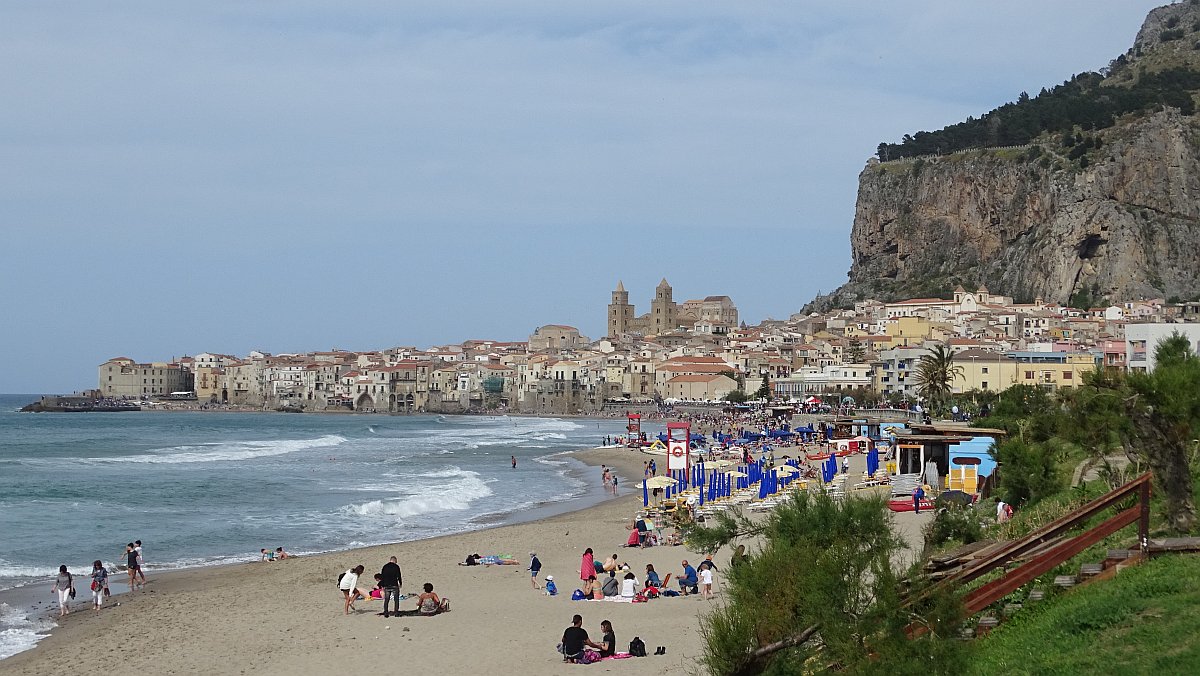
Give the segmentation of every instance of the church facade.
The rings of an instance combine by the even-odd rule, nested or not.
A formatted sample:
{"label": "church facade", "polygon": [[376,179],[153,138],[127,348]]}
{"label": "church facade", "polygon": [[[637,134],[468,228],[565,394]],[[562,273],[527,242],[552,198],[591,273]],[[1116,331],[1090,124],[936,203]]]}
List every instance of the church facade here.
{"label": "church facade", "polygon": [[680,305],[673,301],[673,289],[664,277],[656,287],[654,297],[650,304],[650,311],[641,315],[636,314],[634,305],[629,302],[629,295],[620,281],[613,292],[607,318],[607,336],[618,337],[624,334],[661,335],[671,333],[681,328],[690,330],[698,321],[719,326],[736,327],[738,322],[737,308],[728,296],[709,296],[701,300],[689,300]]}

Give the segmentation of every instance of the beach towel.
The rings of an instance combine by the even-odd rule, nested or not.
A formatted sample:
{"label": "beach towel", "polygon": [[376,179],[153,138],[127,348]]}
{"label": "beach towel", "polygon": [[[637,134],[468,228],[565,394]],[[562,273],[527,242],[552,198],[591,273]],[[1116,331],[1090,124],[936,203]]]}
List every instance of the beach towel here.
{"label": "beach towel", "polygon": [[625,659],[633,656],[629,653],[615,653],[612,655],[607,657],[601,658],[600,662],[601,661],[608,660],[612,660]]}

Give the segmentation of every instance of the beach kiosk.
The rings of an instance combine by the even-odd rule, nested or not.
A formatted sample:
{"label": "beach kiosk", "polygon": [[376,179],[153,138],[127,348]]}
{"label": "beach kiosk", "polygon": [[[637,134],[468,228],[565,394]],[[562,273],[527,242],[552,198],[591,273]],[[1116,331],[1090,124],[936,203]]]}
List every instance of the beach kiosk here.
{"label": "beach kiosk", "polygon": [[670,473],[679,470],[685,472],[685,477],[689,467],[690,423],[682,422],[668,422],[667,427],[666,439],[667,451],[667,468]]}

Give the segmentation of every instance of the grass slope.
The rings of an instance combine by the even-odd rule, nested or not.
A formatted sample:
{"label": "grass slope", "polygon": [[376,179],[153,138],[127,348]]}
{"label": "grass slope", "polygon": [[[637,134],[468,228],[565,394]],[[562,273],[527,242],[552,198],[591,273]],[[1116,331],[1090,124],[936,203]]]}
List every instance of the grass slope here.
{"label": "grass slope", "polygon": [[1165,556],[1125,571],[1109,581],[1102,581],[1066,593],[1051,603],[1029,605],[987,637],[977,642],[972,671],[977,674],[1200,674],[1200,559],[1198,555]]}

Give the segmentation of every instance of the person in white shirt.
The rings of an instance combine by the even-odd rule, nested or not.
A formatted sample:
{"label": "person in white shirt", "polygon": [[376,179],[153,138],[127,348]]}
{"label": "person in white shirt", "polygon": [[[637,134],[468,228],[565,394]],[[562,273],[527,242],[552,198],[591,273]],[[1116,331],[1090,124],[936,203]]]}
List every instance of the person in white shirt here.
{"label": "person in white shirt", "polygon": [[699,573],[700,577],[702,598],[711,599],[713,598],[712,588],[713,576],[713,569],[710,567],[702,567]]}
{"label": "person in white shirt", "polygon": [[345,599],[344,614],[348,615],[350,609],[355,609],[352,603],[360,597],[366,599],[370,599],[369,592],[358,588],[357,583],[360,575],[364,572],[365,568],[362,564],[359,566],[349,569],[343,574],[338,584],[338,587],[344,595]]}
{"label": "person in white shirt", "polygon": [[627,572],[622,581],[621,597],[631,599],[635,597],[640,584],[635,575],[631,572]]}

